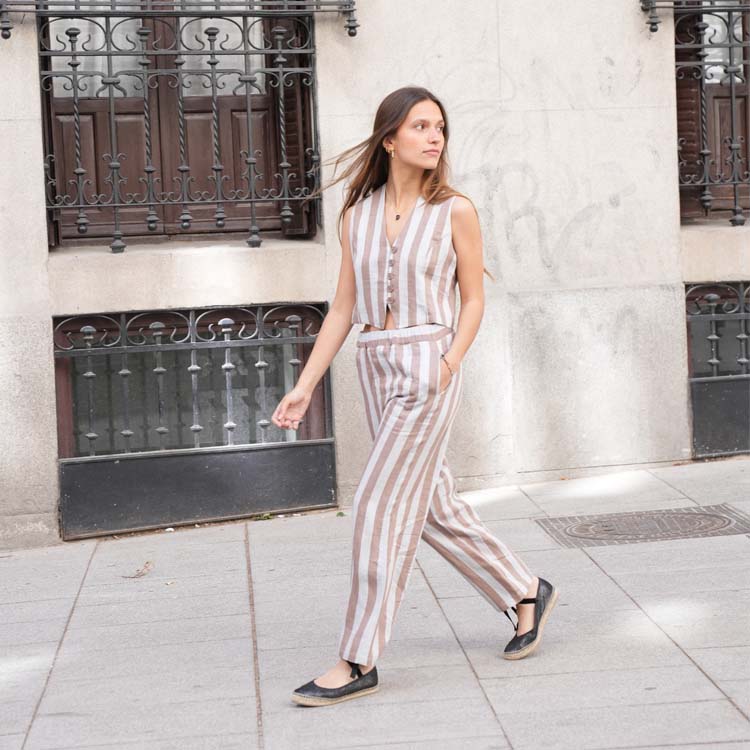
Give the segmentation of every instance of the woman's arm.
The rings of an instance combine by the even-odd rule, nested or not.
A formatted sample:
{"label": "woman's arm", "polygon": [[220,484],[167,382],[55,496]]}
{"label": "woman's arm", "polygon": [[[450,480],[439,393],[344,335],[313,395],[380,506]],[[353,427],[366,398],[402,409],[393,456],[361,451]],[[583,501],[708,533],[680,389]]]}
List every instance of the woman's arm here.
{"label": "woman's arm", "polygon": [[282,429],[297,429],[307,409],[313,392],[319,381],[324,375],[352,328],[351,318],[356,296],[355,278],[349,240],[350,208],[345,212],[342,223],[342,247],[340,273],[333,302],[324,320],[306,364],[299,376],[295,387],[285,395],[278,405],[272,416],[272,422]]}
{"label": "woman's arm", "polygon": [[[454,200],[451,209],[451,215],[453,243],[457,257],[457,275],[461,301],[460,311],[456,332],[450,347],[445,353],[445,358],[454,372],[458,369],[464,356],[471,345],[478,331],[484,311],[483,273],[484,269],[483,246],[478,215],[471,201],[458,195]],[[447,365],[441,361],[441,388],[449,381],[450,375]]]}

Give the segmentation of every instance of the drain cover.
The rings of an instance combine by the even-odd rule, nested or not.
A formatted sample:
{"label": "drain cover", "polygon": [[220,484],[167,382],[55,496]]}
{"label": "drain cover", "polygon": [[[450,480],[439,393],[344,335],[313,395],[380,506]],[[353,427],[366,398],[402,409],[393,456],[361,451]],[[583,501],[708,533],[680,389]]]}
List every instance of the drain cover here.
{"label": "drain cover", "polygon": [[649,511],[636,511],[607,514],[565,516],[534,519],[542,528],[564,547],[580,547],[624,544],[685,538],[731,535],[750,532],[750,515],[725,504],[706,506],[697,506]]}

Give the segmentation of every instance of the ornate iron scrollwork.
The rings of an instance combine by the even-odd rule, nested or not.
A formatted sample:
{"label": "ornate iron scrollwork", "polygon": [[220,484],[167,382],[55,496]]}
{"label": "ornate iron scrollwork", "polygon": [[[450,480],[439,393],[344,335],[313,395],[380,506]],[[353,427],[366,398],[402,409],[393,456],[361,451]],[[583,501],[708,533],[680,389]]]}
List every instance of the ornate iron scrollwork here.
{"label": "ornate iron scrollwork", "polygon": [[658,10],[666,10],[688,12],[693,13],[707,11],[714,13],[722,13],[731,12],[740,13],[750,11],[750,2],[742,2],[738,0],[639,0],[642,11],[648,14],[647,23],[651,32],[656,32],[661,22]]}
{"label": "ornate iron scrollwork", "polygon": [[216,16],[257,17],[268,15],[276,17],[305,15],[317,12],[336,12],[345,15],[345,27],[349,36],[355,36],[358,25],[355,16],[355,0],[253,0],[249,2],[245,0],[177,0],[113,0],[105,5],[98,0],[76,0],[72,3],[65,0],[0,0],[0,38],[9,39],[13,26],[10,16],[10,12],[30,13],[38,16],[64,18],[84,15],[107,16],[173,16],[184,15],[210,17]]}

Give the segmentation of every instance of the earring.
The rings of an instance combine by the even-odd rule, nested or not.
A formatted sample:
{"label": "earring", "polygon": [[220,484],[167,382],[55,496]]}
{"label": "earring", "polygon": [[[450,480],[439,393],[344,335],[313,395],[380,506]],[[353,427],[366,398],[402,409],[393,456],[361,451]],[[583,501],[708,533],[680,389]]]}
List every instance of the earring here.
{"label": "earring", "polygon": [[389,151],[391,158],[393,158],[395,153],[395,149],[392,149]]}

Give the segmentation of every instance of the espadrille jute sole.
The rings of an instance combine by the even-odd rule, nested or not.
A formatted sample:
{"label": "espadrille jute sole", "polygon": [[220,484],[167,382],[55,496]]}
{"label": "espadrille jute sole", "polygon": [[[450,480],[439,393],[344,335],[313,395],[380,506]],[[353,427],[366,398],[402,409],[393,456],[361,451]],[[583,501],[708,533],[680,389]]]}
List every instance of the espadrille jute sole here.
{"label": "espadrille jute sole", "polygon": [[515,652],[503,653],[503,658],[511,660],[520,659],[526,657],[536,649],[540,642],[545,623],[550,613],[556,604],[558,597],[558,591],[556,587],[552,593],[550,600],[539,622],[538,630],[536,638],[530,643],[522,649]]}
{"label": "espadrille jute sole", "polygon": [[379,684],[372,687],[360,690],[337,698],[329,699],[318,697],[300,695],[293,692],[292,699],[297,703],[301,705],[318,706],[330,705],[379,691]]}

